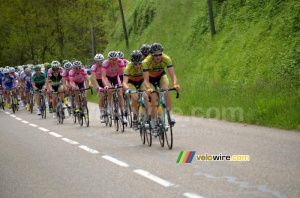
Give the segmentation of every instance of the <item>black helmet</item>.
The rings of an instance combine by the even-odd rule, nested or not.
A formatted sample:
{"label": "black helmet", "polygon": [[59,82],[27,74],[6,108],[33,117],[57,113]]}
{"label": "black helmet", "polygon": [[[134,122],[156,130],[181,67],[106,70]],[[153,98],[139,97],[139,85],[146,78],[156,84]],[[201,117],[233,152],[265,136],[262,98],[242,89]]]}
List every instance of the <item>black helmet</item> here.
{"label": "black helmet", "polygon": [[139,50],[135,50],[131,53],[130,60],[135,64],[140,64],[142,62],[143,58],[142,54]]}
{"label": "black helmet", "polygon": [[151,46],[147,44],[144,44],[142,45],[140,50],[143,55],[148,55],[150,53],[151,47]]}
{"label": "black helmet", "polygon": [[161,44],[159,43],[153,43],[151,46],[151,53],[158,51],[161,51],[162,53],[163,49],[163,48]]}

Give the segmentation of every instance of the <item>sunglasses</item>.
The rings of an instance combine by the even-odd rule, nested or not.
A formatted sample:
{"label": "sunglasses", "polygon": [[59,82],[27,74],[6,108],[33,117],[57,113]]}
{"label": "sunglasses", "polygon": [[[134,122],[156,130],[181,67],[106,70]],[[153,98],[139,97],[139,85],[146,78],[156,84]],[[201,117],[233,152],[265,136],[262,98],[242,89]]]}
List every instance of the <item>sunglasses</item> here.
{"label": "sunglasses", "polygon": [[37,71],[42,71],[40,70],[34,70]]}
{"label": "sunglasses", "polygon": [[81,67],[75,67],[76,71],[77,70],[81,69]]}
{"label": "sunglasses", "polygon": [[136,66],[141,65],[143,63],[141,62],[134,62],[133,64]]}
{"label": "sunglasses", "polygon": [[114,62],[117,61],[117,58],[112,58],[114,59],[111,59],[109,60]]}
{"label": "sunglasses", "polygon": [[162,56],[162,54],[152,54],[152,56],[159,57],[157,56]]}
{"label": "sunglasses", "polygon": [[104,62],[101,61],[97,61],[98,64],[102,64]]}

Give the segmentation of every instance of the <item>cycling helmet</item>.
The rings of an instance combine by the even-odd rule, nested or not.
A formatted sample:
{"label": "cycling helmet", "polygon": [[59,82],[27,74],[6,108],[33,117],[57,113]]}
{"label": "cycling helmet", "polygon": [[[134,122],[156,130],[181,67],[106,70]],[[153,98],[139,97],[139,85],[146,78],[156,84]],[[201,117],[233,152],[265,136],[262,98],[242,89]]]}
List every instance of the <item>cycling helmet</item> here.
{"label": "cycling helmet", "polygon": [[101,54],[96,54],[94,58],[95,61],[100,61],[104,60],[104,56]]}
{"label": "cycling helmet", "polygon": [[0,73],[3,72],[3,68],[0,68]]}
{"label": "cycling helmet", "polygon": [[9,74],[9,69],[5,69],[7,68],[3,69],[3,74]]}
{"label": "cycling helmet", "polygon": [[81,61],[74,61],[73,63],[73,67],[81,67],[82,65]]}
{"label": "cycling helmet", "polygon": [[117,50],[118,58],[123,59],[124,57],[124,56],[123,52],[119,51],[118,52]]}
{"label": "cycling helmet", "polygon": [[26,68],[25,71],[25,73],[31,73],[31,70],[28,68]]}
{"label": "cycling helmet", "polygon": [[49,63],[47,62],[46,61],[43,65],[46,67]]}
{"label": "cycling helmet", "polygon": [[40,70],[41,70],[41,66],[40,65],[36,65],[34,68],[35,71]]}
{"label": "cycling helmet", "polygon": [[108,54],[108,59],[114,59],[118,58],[118,56],[117,52],[113,51],[110,51]]}
{"label": "cycling helmet", "polygon": [[144,44],[142,45],[140,50],[142,54],[147,55],[150,53],[151,47],[151,46],[147,44]]}
{"label": "cycling helmet", "polygon": [[60,63],[58,61],[54,61],[51,63],[52,69],[53,70],[58,70],[60,66]]}
{"label": "cycling helmet", "polygon": [[63,65],[68,62],[70,61],[68,60],[63,60],[62,63]]}
{"label": "cycling helmet", "polygon": [[15,68],[11,67],[9,69],[10,74],[11,73],[15,72]]}
{"label": "cycling helmet", "polygon": [[163,49],[163,48],[161,44],[159,43],[153,43],[151,46],[151,51],[152,53],[157,51],[161,51],[162,53]]}
{"label": "cycling helmet", "polygon": [[135,50],[131,53],[130,60],[135,64],[140,64],[142,62],[143,58],[142,54],[139,50]]}
{"label": "cycling helmet", "polygon": [[50,69],[52,67],[51,63],[49,63],[46,65],[45,66],[46,69]]}
{"label": "cycling helmet", "polygon": [[71,69],[73,66],[71,62],[66,62],[64,65],[64,69]]}

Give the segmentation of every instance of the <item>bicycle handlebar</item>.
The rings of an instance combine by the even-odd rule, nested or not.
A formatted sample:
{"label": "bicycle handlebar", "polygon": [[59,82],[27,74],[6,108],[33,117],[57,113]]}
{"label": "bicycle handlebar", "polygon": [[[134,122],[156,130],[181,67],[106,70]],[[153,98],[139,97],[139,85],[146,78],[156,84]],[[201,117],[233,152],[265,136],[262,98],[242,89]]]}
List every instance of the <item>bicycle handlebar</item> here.
{"label": "bicycle handlebar", "polygon": [[177,92],[176,97],[177,98],[179,98],[180,95],[178,91],[174,88],[171,88],[167,89],[161,89],[152,91],[151,93],[161,93],[169,91],[176,91]]}

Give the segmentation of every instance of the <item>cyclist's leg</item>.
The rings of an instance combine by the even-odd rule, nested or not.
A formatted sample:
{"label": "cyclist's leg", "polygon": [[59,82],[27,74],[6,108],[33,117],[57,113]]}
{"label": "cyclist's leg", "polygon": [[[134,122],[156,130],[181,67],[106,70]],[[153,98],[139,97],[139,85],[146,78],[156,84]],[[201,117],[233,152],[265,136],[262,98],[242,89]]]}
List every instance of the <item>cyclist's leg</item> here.
{"label": "cyclist's leg", "polygon": [[[169,112],[172,124],[175,124],[175,119],[173,119],[172,114],[172,104],[171,97],[169,92],[167,92],[165,93],[166,105],[167,109]],[[164,75],[160,80],[160,88],[167,89],[169,88],[169,81],[166,75]]]}

